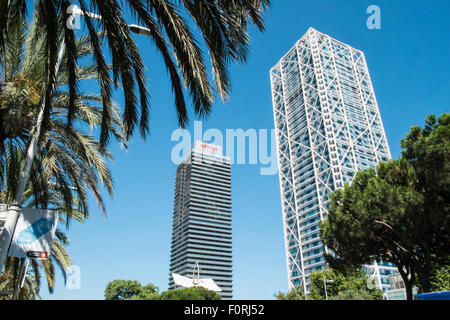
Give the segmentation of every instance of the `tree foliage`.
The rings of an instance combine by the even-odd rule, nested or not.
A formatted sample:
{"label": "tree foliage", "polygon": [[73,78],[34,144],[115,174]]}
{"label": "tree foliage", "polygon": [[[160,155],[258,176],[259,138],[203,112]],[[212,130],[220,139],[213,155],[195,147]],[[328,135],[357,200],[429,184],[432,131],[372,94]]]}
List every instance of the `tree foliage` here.
{"label": "tree foliage", "polygon": [[115,280],[108,283],[106,287],[104,295],[105,295],[105,300],[126,300],[135,296],[139,294],[142,290],[142,286],[140,282],[131,280]]}
{"label": "tree foliage", "polygon": [[296,287],[286,293],[280,291],[276,294],[274,294],[274,297],[278,300],[306,300],[306,296],[304,293],[303,289],[300,287]]}
{"label": "tree foliage", "polygon": [[[125,1],[109,0],[63,0],[59,1],[37,0],[34,6],[38,29],[33,40],[42,43],[45,64],[40,101],[45,96],[45,115],[47,120],[52,111],[50,100],[56,80],[55,71],[60,41],[58,30],[62,29],[67,53],[64,58],[67,69],[69,98],[67,102],[68,112],[66,120],[68,125],[72,127],[72,121],[77,109],[76,96],[79,92],[79,82],[76,65],[81,53],[77,50],[74,30],[67,22],[71,14],[69,9],[70,5],[78,5],[84,14],[83,19],[88,41],[91,45],[102,98],[100,142],[103,148],[107,145],[111,131],[109,125],[112,114],[112,100],[113,90],[121,87],[126,95],[122,117],[126,138],[130,138],[138,126],[141,136],[145,137],[149,130],[148,118],[149,108],[148,83],[144,72],[145,68],[143,59],[132,35],[132,29],[129,24],[137,23],[147,29],[146,36],[160,54],[169,76],[174,94],[179,126],[184,127],[188,122],[188,110],[185,95],[189,96],[196,114],[203,117],[209,115],[216,94],[226,101],[232,88],[228,67],[233,62],[241,63],[247,60],[250,38],[247,29],[254,24],[259,30],[264,31],[263,13],[270,4],[270,0],[200,0],[196,1],[186,0],[177,1],[169,0],[129,0]],[[32,1],[17,0],[19,1],[0,0],[0,47],[5,47],[11,37],[10,28],[15,28],[10,19],[26,17],[27,9],[32,9]],[[200,48],[200,43],[204,43],[208,51],[213,79],[210,79],[204,54]],[[88,11],[102,17],[100,21],[88,16]],[[106,61],[106,55],[111,57],[111,69]],[[197,28],[199,36],[193,34],[193,28]],[[99,31],[106,37],[101,38]]]}
{"label": "tree foliage", "polygon": [[426,118],[426,123],[423,128],[416,126],[411,128],[411,130],[401,142],[403,150],[402,155],[413,167],[418,180],[414,187],[422,196],[424,200],[417,223],[421,232],[420,237],[420,248],[424,259],[419,260],[417,266],[417,273],[420,284],[424,292],[430,292],[433,269],[439,269],[443,266],[450,265],[450,171],[450,113],[445,113],[438,118],[433,114]]}
{"label": "tree foliage", "polygon": [[221,296],[215,292],[202,287],[193,287],[189,288],[184,288],[166,291],[161,294],[160,299],[163,300],[220,300]]}
{"label": "tree foliage", "polygon": [[413,127],[402,143],[404,151],[400,159],[380,163],[376,169],[368,169],[357,173],[352,182],[337,190],[332,195],[327,219],[321,224],[321,237],[325,244],[332,250],[333,254],[327,255],[327,261],[333,268],[342,269],[348,266],[354,267],[376,260],[390,262],[396,265],[405,283],[408,299],[412,299],[412,289],[416,276],[423,290],[428,292],[430,288],[430,280],[433,265],[448,265],[450,243],[448,232],[449,228],[448,199],[449,190],[450,120],[449,114],[444,114],[437,122],[434,116],[427,118],[427,124],[424,129]]}
{"label": "tree foliage", "polygon": [[115,280],[108,283],[105,289],[104,295],[106,300],[154,300],[159,299],[159,290],[155,285],[149,284],[144,286],[143,287],[139,281],[131,280]]}
{"label": "tree foliage", "polygon": [[383,294],[381,290],[375,288],[373,284],[373,280],[369,279],[363,271],[354,269],[354,270],[347,269],[345,274],[336,270],[325,270],[313,272],[310,276],[310,291],[306,295],[301,287],[297,287],[287,293],[279,292],[273,296],[278,300],[326,300],[324,280],[330,282],[326,284],[328,299],[331,300],[383,300]]}
{"label": "tree foliage", "polygon": [[[100,190],[101,183],[111,195],[113,192],[113,181],[107,162],[113,160],[109,151],[101,148],[95,138],[92,129],[101,124],[101,110],[102,100],[99,95],[81,94],[75,96],[77,111],[72,117],[78,128],[68,128],[64,121],[70,111],[68,105],[71,93],[67,91],[68,67],[64,59],[56,77],[56,90],[49,102],[53,110],[48,119],[48,130],[41,134],[36,155],[29,177],[36,207],[46,208],[50,196],[46,190],[54,186],[59,190],[69,217],[76,196],[78,210],[88,216],[87,190],[91,191],[104,214],[105,210]],[[28,26],[23,19],[11,18],[10,26],[7,30],[15,35],[14,37],[7,35],[7,48],[0,47],[0,70],[4,71],[0,81],[3,85],[0,90],[0,189],[5,192],[5,203],[11,203],[21,172],[21,163],[25,156],[29,140],[34,128],[39,109],[41,91],[45,76],[46,61],[44,54],[44,42],[37,42],[33,40],[39,28],[35,17]],[[117,106],[112,106],[110,120],[108,124],[115,137],[122,143],[126,141]],[[87,63],[76,65],[76,75],[80,82],[96,78],[95,65]],[[92,58],[92,48],[86,38],[74,42],[81,58]],[[58,37],[64,36],[61,29]]]}
{"label": "tree foliage", "polygon": [[449,265],[441,267],[436,270],[435,270],[431,278],[431,291],[433,292],[450,291],[450,267]]}
{"label": "tree foliage", "polygon": [[382,300],[380,299],[374,299],[372,295],[364,291],[357,291],[349,289],[351,290],[341,291],[336,295],[329,298],[331,300]]}
{"label": "tree foliage", "polygon": [[158,288],[152,284],[148,284],[144,286],[139,282],[134,280],[115,280],[108,283],[105,289],[105,300],[220,300],[221,296],[216,292],[200,287],[184,288],[164,291],[160,294]]}
{"label": "tree foliage", "polygon": [[[314,300],[323,300],[326,298],[324,281],[333,281],[326,284],[328,298],[331,300],[336,299],[341,300],[345,298],[348,300],[383,300],[383,293],[372,284],[373,280],[369,279],[362,270],[357,270],[347,271],[345,274],[336,270],[321,270],[323,271],[312,272],[310,279],[310,284],[311,288],[307,299]],[[368,285],[370,282],[371,286]]]}
{"label": "tree foliage", "polygon": [[[73,116],[78,128],[68,128],[62,120],[67,116],[69,96],[66,86],[69,77],[65,60],[63,60],[56,79],[57,89],[50,102],[54,110],[48,120],[49,129],[42,134],[38,145],[39,151],[32,164],[30,175],[21,203],[22,207],[27,207],[59,211],[60,225],[68,227],[71,221],[84,222],[89,215],[87,193],[91,190],[104,213],[103,199],[100,194],[100,185],[104,184],[108,192],[112,194],[113,183],[108,161],[112,160],[111,154],[105,149],[101,151],[100,145],[88,129],[101,124],[101,113],[99,109],[101,98],[95,95],[79,94],[74,98],[78,109]],[[0,48],[0,203],[11,203],[14,194],[20,179],[21,169],[24,165],[27,144],[37,116],[45,71],[46,61],[42,54],[44,42],[32,42],[37,29],[35,18],[28,26],[21,17],[10,17],[7,30],[6,46]],[[55,273],[59,268],[65,281],[67,268],[73,263],[66,249],[70,241],[63,229],[58,226],[48,260],[41,261],[32,260],[22,289],[19,294],[18,299],[38,299],[42,277],[46,280],[50,294],[55,288]],[[12,290],[16,282],[21,259],[7,258],[5,271],[0,277],[0,290]],[[95,66],[88,63],[76,65],[76,73],[80,81],[96,78]],[[115,105],[110,124],[111,130],[119,141],[124,141],[123,132],[117,107]],[[79,39],[75,43],[81,57],[88,57],[92,52],[87,39]]]}

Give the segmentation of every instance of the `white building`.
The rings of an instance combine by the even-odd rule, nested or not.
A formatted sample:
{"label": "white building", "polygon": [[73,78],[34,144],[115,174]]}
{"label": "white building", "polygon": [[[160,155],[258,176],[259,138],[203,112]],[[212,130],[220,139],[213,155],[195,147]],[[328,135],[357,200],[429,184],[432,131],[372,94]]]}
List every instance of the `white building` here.
{"label": "white building", "polygon": [[[325,268],[324,252],[329,252],[320,240],[318,223],[326,217],[330,193],[352,179],[358,170],[375,167],[378,162],[390,159],[390,153],[373,88],[363,52],[310,28],[307,32],[270,71],[274,117],[276,133],[282,208],[289,289],[299,285],[309,292],[309,273]],[[367,270],[377,281],[378,286],[385,290],[389,288],[389,274],[397,271],[391,264],[367,266]]]}

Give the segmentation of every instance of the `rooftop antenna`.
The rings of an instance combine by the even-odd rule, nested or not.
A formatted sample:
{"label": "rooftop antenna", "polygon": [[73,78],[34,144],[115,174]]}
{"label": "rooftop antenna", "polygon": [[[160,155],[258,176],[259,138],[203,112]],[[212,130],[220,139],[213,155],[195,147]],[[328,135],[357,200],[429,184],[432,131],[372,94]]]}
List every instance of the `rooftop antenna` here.
{"label": "rooftop antenna", "polygon": [[[193,271],[193,275],[192,277],[194,286],[198,286],[200,282],[200,270],[199,265],[197,260],[194,265]],[[197,271],[197,278],[195,275],[196,269]]]}

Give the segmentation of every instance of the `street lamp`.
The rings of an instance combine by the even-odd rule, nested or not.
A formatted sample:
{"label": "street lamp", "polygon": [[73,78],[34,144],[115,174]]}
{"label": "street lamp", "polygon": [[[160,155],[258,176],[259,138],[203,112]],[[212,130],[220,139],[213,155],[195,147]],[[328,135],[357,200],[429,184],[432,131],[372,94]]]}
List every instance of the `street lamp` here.
{"label": "street lamp", "polygon": [[[44,95],[39,111],[34,132],[27,150],[27,154],[24,167],[20,177],[19,183],[17,188],[11,205],[8,206],[6,220],[1,234],[0,235],[0,273],[3,272],[4,267],[4,263],[6,259],[8,250],[14,233],[21,210],[20,204],[30,173],[32,163],[37,152],[38,143],[40,136],[46,102],[46,95]],[[93,13],[87,12],[86,13],[77,6],[75,5],[70,7],[72,17],[85,15],[95,19],[102,20],[101,16]],[[63,37],[59,50],[57,61],[55,65],[55,76],[58,73],[65,49],[66,45]],[[137,25],[129,25],[130,30],[135,33],[146,35],[151,35],[151,30]]]}
{"label": "street lamp", "polygon": [[335,280],[331,279],[326,280],[325,275],[323,277],[324,287],[326,300],[328,300],[327,288],[326,284],[328,283],[330,284],[335,282],[333,281]]}

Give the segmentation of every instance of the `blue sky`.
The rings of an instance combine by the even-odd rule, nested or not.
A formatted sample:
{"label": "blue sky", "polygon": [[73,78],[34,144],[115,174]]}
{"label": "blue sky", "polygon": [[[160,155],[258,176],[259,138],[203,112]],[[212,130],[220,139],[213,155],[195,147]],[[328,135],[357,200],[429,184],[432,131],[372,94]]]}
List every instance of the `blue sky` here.
{"label": "blue sky", "polygon": [[[447,0],[424,1],[333,0],[310,1],[298,0],[273,0],[273,5],[266,18],[266,33],[260,33],[251,28],[251,53],[247,64],[230,67],[234,87],[228,104],[216,103],[212,114],[203,124],[203,128],[234,129],[272,129],[273,125],[269,71],[307,30],[312,27],[360,50],[365,53],[392,155],[397,158],[400,153],[400,141],[413,125],[423,125],[426,115],[433,113],[438,115],[450,111],[449,100],[450,43],[448,32],[448,15],[450,4]],[[148,70],[151,100],[150,136],[144,141],[136,136],[131,143],[128,153],[113,144],[112,149],[115,161],[112,165],[116,193],[112,199],[105,194],[107,218],[103,219],[93,200],[91,204],[91,218],[83,225],[74,222],[68,231],[71,241],[69,250],[74,262],[81,269],[81,289],[70,290],[64,286],[62,277],[58,276],[54,294],[50,295],[44,285],[41,290],[43,299],[103,299],[104,288],[109,281],[116,279],[139,280],[142,284],[153,283],[165,291],[168,285],[172,211],[176,165],[171,160],[171,150],[177,143],[170,141],[171,133],[178,127],[170,85],[160,57],[156,54],[153,46],[142,37],[138,37],[137,41]],[[278,175],[261,176],[259,165],[234,165],[232,170],[233,224],[233,272],[234,298],[239,299],[272,299],[275,292],[287,290],[287,279]],[[381,9],[381,30],[369,30],[366,26],[367,6],[377,4]],[[88,85],[81,88],[87,92],[93,92],[97,87]],[[117,92],[115,99],[119,104],[123,101],[122,92]]]}

